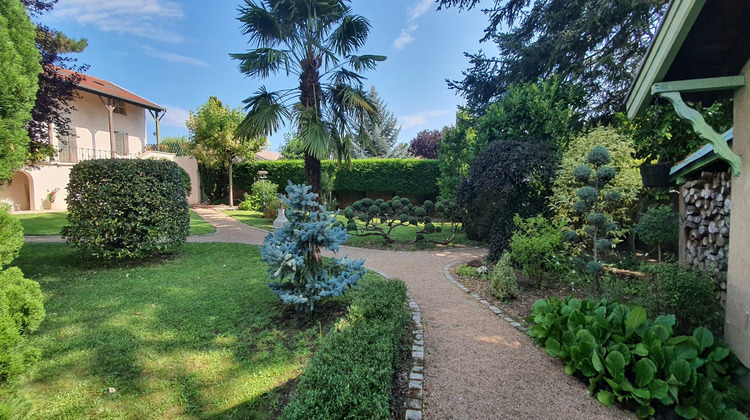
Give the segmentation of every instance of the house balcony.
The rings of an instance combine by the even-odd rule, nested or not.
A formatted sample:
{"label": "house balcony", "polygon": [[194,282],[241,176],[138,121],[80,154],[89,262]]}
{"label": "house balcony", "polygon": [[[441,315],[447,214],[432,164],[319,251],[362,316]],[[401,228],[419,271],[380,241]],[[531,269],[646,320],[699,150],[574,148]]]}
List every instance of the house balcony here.
{"label": "house balcony", "polygon": [[134,159],[138,158],[138,154],[129,153],[125,154],[108,150],[99,150],[84,148],[62,148],[58,150],[56,158],[51,161],[61,163],[75,163],[86,160],[115,158],[116,159]]}

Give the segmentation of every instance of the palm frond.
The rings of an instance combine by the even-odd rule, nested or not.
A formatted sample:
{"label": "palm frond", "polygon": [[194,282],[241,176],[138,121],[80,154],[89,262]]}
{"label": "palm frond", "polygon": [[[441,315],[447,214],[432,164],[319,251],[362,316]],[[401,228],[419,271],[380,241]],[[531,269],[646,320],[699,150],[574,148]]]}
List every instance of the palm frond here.
{"label": "palm frond", "polygon": [[304,144],[305,152],[317,159],[322,160],[328,158],[330,154],[329,146],[330,134],[329,126],[319,115],[317,109],[310,107],[305,107],[298,103],[295,107],[296,118],[299,126],[299,134]]}
{"label": "palm frond", "polygon": [[361,86],[364,79],[364,77],[354,72],[347,69],[341,68],[331,73],[329,78],[330,82],[334,85],[354,85]]}
{"label": "palm frond", "polygon": [[337,28],[333,30],[329,39],[332,47],[338,54],[345,56],[350,54],[351,52],[356,51],[364,45],[369,34],[370,24],[367,19],[359,15],[344,15],[341,22]]}
{"label": "palm frond", "polygon": [[236,135],[243,138],[254,138],[262,136],[269,136],[278,130],[283,121],[290,118],[290,113],[288,109],[281,100],[281,95],[275,92],[269,92],[262,86],[254,95],[243,101],[246,105],[247,115],[237,128]]}
{"label": "palm frond", "polygon": [[291,69],[288,51],[271,48],[262,47],[243,53],[230,54],[231,57],[241,61],[238,69],[250,77],[268,78],[272,74],[276,74],[280,69],[285,68],[288,75]]}
{"label": "palm frond", "polygon": [[354,70],[358,72],[365,70],[374,70],[376,67],[378,62],[384,62],[388,57],[381,55],[352,55],[348,57],[349,63]]}
{"label": "palm frond", "polygon": [[265,8],[250,1],[246,1],[247,6],[239,9],[240,14],[239,21],[243,23],[242,28],[242,34],[250,36],[250,42],[262,47],[273,47],[283,42],[288,36],[287,32],[282,24],[273,13]]}

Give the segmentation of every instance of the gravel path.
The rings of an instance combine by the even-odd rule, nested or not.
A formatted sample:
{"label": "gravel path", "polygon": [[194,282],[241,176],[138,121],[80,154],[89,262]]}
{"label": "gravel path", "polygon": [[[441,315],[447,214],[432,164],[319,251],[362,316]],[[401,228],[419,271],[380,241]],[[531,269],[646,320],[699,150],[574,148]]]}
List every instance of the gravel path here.
{"label": "gravel path", "polygon": [[[633,414],[614,408],[606,408],[589,395],[583,383],[565,374],[561,362],[548,356],[533,344],[530,338],[517,330],[448,281],[443,274],[443,268],[451,262],[484,256],[486,249],[450,249],[434,251],[403,252],[342,247],[339,255],[366,259],[367,266],[404,281],[421,310],[424,327],[424,419],[633,419]],[[268,232],[245,225],[214,209],[198,207],[193,210],[218,229],[216,233],[188,238],[188,242],[223,242],[261,244]]]}

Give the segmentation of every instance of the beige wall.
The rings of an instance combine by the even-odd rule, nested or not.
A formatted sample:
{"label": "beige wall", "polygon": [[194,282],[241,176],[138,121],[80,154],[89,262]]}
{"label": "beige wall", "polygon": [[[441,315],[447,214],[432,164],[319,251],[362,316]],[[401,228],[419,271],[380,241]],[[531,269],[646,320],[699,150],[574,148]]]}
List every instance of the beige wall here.
{"label": "beige wall", "polygon": [[[727,294],[725,335],[732,349],[746,366],[750,366],[750,86],[747,85],[736,92],[734,106],[734,132],[733,151],[742,158],[742,175],[733,178],[731,225]],[[745,66],[742,73],[745,77],[746,81],[750,82],[750,60]]]}
{"label": "beige wall", "polygon": [[14,207],[10,210],[28,210],[32,209],[30,205],[33,201],[33,197],[29,197],[33,191],[33,180],[28,172],[20,171],[15,173],[10,182],[3,183],[0,187],[0,200],[9,200],[14,202]]}
{"label": "beige wall", "polygon": [[173,160],[189,174],[191,183],[191,193],[187,200],[189,204],[200,204],[200,180],[197,162],[195,158],[187,156],[176,156]]}
{"label": "beige wall", "polygon": [[[111,145],[109,132],[108,111],[104,104],[107,100],[104,97],[104,102],[96,95],[86,92],[78,92],[83,96],[75,101],[76,110],[70,115],[71,125],[77,137],[77,148],[82,149],[80,153],[89,153],[82,159],[99,158],[110,158]],[[129,104],[125,104],[127,115],[113,114],[113,131],[128,133],[128,154],[138,154],[144,151],[147,139],[146,126],[146,112],[144,108]],[[53,143],[58,147],[58,139],[54,139]]]}

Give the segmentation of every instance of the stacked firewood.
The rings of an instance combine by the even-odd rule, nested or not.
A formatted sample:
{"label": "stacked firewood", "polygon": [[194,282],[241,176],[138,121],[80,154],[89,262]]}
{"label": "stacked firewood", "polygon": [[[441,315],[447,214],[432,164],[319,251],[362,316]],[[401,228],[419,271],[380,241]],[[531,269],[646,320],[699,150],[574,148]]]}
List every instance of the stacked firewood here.
{"label": "stacked firewood", "polygon": [[684,186],[684,199],[686,206],[684,225],[685,232],[687,237],[686,262],[699,270],[712,269],[718,272],[726,270],[728,261],[731,201],[731,172],[711,172],[703,171],[699,179],[687,182]]}

